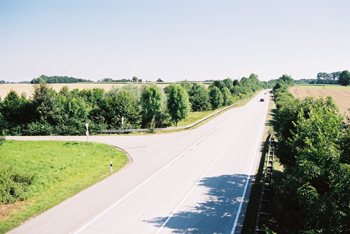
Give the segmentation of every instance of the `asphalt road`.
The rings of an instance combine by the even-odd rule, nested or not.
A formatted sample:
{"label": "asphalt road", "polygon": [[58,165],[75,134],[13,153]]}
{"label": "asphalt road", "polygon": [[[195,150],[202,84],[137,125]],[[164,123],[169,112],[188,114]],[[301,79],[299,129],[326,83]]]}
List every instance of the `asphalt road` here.
{"label": "asphalt road", "polygon": [[[102,142],[122,148],[128,152],[133,161],[117,173],[81,192],[42,214],[26,222],[8,233],[79,233],[84,234],[95,233],[240,233],[252,177],[259,161],[262,136],[265,125],[269,96],[261,92],[245,106],[229,110],[205,124],[195,129],[186,131],[168,134],[137,136],[90,136],[89,141]],[[86,137],[77,137],[58,136],[54,137],[10,137],[6,139],[31,140],[66,140],[86,141]],[[259,102],[261,97],[265,97],[265,102]]]}

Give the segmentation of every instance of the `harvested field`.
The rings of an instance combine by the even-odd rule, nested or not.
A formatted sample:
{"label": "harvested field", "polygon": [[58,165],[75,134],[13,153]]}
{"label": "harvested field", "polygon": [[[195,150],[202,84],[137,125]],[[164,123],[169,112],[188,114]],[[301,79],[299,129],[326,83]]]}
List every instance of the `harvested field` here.
{"label": "harvested field", "polygon": [[350,117],[350,113],[348,109],[350,108],[350,91],[349,89],[345,90],[345,89],[341,90],[333,89],[319,89],[315,88],[297,87],[292,87],[288,90],[296,97],[302,99],[308,96],[314,97],[318,98],[319,97],[327,98],[326,97],[331,95],[334,101],[340,109],[340,113],[342,113],[346,112],[346,115]]}
{"label": "harvested field", "polygon": [[[127,84],[123,83],[124,84],[116,84],[110,83],[110,84],[88,83],[70,83],[68,84],[49,84],[52,88],[58,92],[63,86],[67,86],[72,90],[78,88],[79,90],[83,89],[102,88],[106,91],[108,91],[113,87],[111,86],[121,87]],[[28,97],[32,96],[33,92],[33,85],[31,84],[0,84],[0,97],[3,99],[8,93],[11,89],[17,92],[19,95],[24,92],[27,96]],[[169,85],[168,83],[164,84],[156,84],[159,86],[163,88]],[[137,85],[141,85],[143,84],[139,84]]]}

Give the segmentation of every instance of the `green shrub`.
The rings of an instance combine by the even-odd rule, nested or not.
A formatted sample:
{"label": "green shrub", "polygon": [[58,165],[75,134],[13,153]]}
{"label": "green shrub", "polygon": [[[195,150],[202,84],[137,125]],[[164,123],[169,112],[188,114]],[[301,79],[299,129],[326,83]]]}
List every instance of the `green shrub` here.
{"label": "green shrub", "polygon": [[0,166],[0,202],[6,204],[13,203],[17,201],[25,200],[27,198],[26,197],[25,193],[28,186],[32,184],[33,181],[35,176],[21,172],[15,169],[14,167]]}

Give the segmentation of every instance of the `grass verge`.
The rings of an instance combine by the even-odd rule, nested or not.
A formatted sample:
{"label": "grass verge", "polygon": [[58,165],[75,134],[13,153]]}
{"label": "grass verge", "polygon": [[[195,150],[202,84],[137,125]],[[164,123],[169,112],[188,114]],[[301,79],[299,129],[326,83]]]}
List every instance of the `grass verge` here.
{"label": "grass verge", "polygon": [[122,168],[128,161],[127,157],[124,152],[118,150],[111,146],[99,143],[89,143],[88,145],[84,142],[29,141],[17,141],[9,140],[4,143],[0,150],[0,161],[1,167],[10,167],[25,174],[34,175],[33,183],[27,187],[24,194],[27,199],[23,201],[18,201],[13,204],[0,204],[0,233],[4,233],[14,228],[24,221],[56,205],[86,188],[103,179],[110,175],[109,161],[113,161],[113,170],[115,172]]}

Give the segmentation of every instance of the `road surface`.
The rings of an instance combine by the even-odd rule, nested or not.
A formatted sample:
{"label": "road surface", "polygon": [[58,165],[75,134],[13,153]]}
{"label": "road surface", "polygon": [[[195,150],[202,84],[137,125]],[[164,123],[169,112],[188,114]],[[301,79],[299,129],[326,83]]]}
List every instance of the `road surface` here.
{"label": "road surface", "polygon": [[[252,178],[260,158],[261,141],[265,125],[269,99],[262,91],[245,106],[229,110],[205,124],[195,129],[186,131],[168,134],[137,136],[89,136],[89,141],[102,142],[122,148],[129,153],[133,161],[117,173],[81,192],[42,214],[26,222],[8,233],[73,233],[86,234],[99,233],[104,234],[111,233],[240,233],[242,223]],[[53,137],[10,137],[6,139],[31,140],[66,140],[86,141],[86,137],[79,137],[57,136]],[[265,102],[260,102],[261,97],[265,98]]]}

